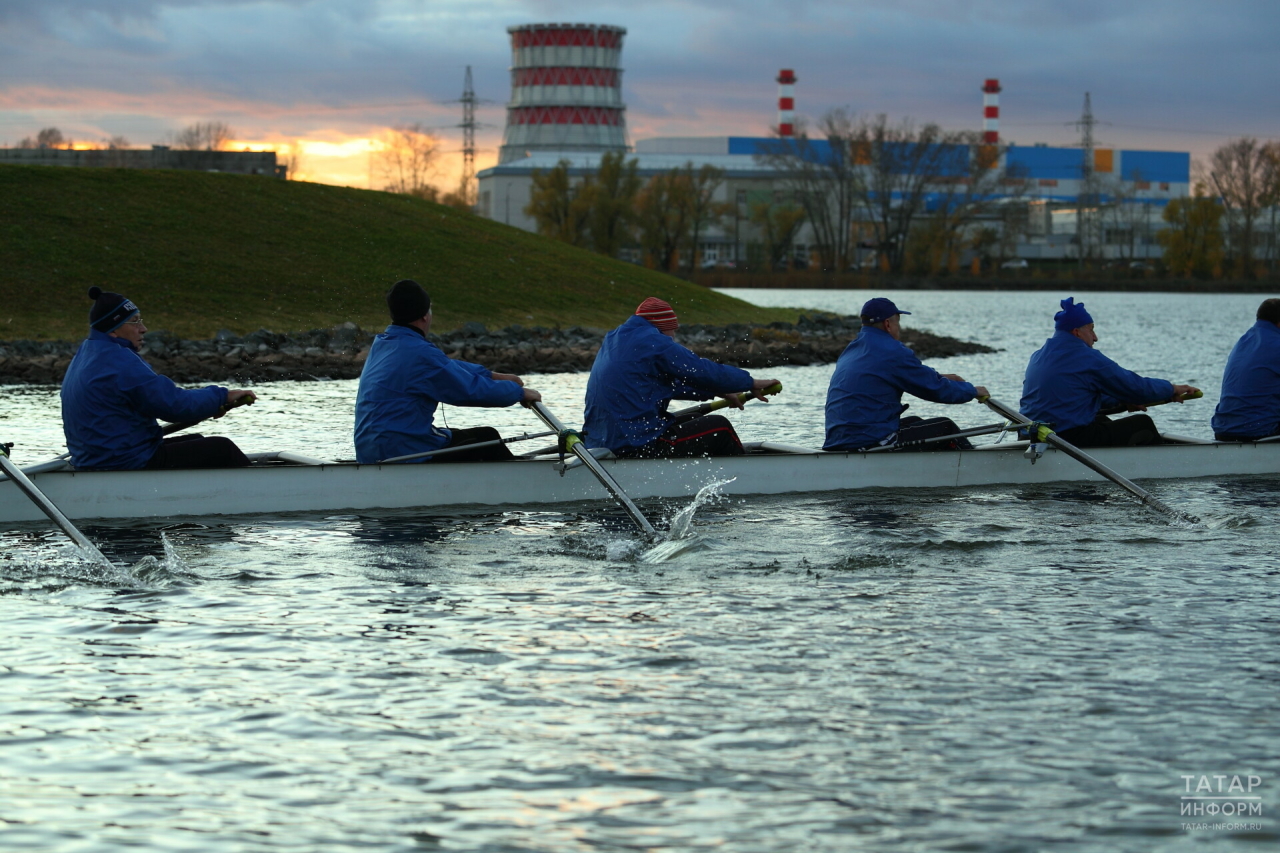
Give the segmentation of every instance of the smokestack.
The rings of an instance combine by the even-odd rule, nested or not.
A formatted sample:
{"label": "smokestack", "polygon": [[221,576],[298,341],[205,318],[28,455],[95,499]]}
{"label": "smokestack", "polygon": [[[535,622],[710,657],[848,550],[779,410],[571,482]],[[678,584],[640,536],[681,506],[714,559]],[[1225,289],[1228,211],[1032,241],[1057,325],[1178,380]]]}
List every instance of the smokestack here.
{"label": "smokestack", "polygon": [[983,125],[983,144],[999,144],[999,94],[1002,90],[997,79],[986,79],[982,89],[983,93],[984,116]]}
{"label": "smokestack", "polygon": [[779,85],[778,114],[778,132],[780,137],[792,137],[794,133],[794,84],[798,81],[792,69],[781,69],[776,81]]}

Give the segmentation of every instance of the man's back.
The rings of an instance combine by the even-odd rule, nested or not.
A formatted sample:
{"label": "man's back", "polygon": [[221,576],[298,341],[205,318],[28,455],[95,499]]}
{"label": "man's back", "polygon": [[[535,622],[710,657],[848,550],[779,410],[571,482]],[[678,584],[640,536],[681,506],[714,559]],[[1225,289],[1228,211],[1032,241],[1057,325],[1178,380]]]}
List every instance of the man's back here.
{"label": "man's back", "polygon": [[1265,320],[1259,320],[1237,341],[1230,354],[1224,372],[1221,396],[1211,424],[1215,435],[1245,438],[1258,438],[1274,434],[1280,426],[1280,326]]}

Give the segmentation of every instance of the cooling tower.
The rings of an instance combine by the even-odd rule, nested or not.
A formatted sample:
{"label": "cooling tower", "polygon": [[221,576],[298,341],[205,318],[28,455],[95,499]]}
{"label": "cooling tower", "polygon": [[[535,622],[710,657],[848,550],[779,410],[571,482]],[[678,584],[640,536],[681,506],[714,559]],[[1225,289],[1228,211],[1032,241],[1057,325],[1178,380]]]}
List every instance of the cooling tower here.
{"label": "cooling tower", "polygon": [[625,106],[622,101],[620,57],[625,28],[590,24],[533,24],[509,27],[513,58],[511,70],[512,90],[499,163],[523,158],[528,151],[599,151],[626,150]]}

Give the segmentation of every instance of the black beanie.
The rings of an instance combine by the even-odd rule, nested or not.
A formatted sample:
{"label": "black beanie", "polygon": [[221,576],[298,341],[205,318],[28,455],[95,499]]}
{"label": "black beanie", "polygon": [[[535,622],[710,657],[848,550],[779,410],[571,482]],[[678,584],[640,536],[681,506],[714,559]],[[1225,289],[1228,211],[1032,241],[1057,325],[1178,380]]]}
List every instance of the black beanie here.
{"label": "black beanie", "polygon": [[89,299],[96,300],[89,316],[91,328],[106,333],[114,331],[139,312],[137,306],[124,296],[116,293],[103,291],[100,287],[92,286],[88,292]]}
{"label": "black beanie", "polygon": [[406,279],[396,282],[386,294],[386,299],[393,324],[406,325],[422,318],[430,311],[431,303],[430,297],[416,281]]}

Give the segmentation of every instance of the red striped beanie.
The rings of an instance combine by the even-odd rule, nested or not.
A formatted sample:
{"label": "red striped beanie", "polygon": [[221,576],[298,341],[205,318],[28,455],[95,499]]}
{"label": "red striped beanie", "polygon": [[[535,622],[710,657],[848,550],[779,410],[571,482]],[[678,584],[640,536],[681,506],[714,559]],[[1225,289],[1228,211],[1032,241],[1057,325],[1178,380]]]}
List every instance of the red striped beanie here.
{"label": "red striped beanie", "polygon": [[648,297],[636,309],[635,314],[645,318],[661,331],[675,331],[679,325],[675,312],[669,303],[654,297]]}

